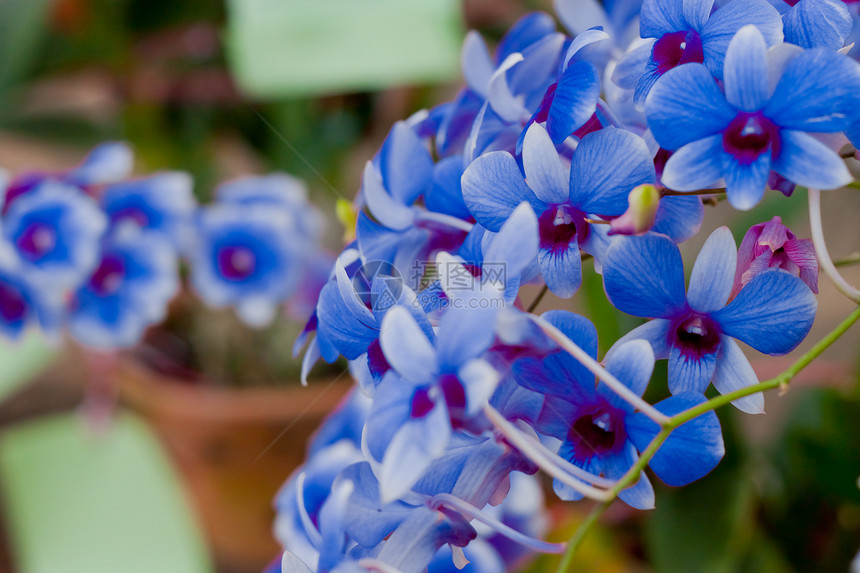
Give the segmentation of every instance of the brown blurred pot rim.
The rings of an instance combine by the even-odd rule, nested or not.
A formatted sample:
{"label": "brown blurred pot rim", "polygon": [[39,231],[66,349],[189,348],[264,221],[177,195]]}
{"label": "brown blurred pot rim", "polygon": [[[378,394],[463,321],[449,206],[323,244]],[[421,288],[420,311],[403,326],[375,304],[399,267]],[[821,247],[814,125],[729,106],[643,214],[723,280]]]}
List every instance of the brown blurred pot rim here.
{"label": "brown blurred pot rim", "polygon": [[297,380],[289,381],[282,386],[243,388],[221,387],[206,383],[190,384],[186,381],[156,372],[132,357],[126,356],[120,360],[117,370],[117,376],[120,399],[126,404],[134,408],[173,418],[196,418],[213,422],[223,422],[274,421],[297,416],[322,417],[334,409],[353,384],[350,377],[339,377],[309,382],[308,386],[302,386]]}

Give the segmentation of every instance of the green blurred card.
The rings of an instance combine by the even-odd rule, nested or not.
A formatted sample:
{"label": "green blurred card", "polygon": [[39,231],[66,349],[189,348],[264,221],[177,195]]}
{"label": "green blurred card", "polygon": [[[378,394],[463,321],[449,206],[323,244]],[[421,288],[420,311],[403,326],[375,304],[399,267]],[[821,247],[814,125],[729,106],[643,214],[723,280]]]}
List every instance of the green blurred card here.
{"label": "green blurred card", "polygon": [[92,435],[79,416],[64,414],[26,423],[0,432],[0,473],[6,521],[19,573],[118,573],[211,573],[212,569],[205,547],[174,473],[152,433],[140,420],[130,415],[119,416],[105,435]]}
{"label": "green blurred card", "polygon": [[52,345],[37,331],[30,331],[23,336],[21,340],[13,342],[0,338],[0,363],[3,367],[0,371],[0,401],[17,390],[53,360],[57,353],[56,348]]}
{"label": "green blurred card", "polygon": [[459,73],[459,55],[464,33],[460,0],[229,0],[228,45],[232,70],[241,89],[257,99],[378,89],[399,84],[439,82],[456,79]]}

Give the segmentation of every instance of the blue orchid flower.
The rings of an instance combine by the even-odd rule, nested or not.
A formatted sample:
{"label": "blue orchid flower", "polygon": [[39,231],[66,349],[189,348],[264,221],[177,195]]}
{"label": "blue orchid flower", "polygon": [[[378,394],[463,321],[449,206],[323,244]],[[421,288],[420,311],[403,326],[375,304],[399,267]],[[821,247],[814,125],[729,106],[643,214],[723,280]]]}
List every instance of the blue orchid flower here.
{"label": "blue orchid flower", "polygon": [[13,201],[2,219],[2,236],[11,245],[20,261],[20,271],[25,281],[41,289],[51,289],[57,293],[76,286],[85,279],[99,261],[99,243],[107,225],[105,217],[93,200],[74,187],[53,181],[45,181]]}
{"label": "blue orchid flower", "polygon": [[452,102],[442,104],[431,110],[420,130],[422,136],[435,137],[436,151],[439,157],[445,158],[462,154],[476,117],[481,113],[490,91],[490,82],[494,72],[512,53],[528,53],[535,45],[558,42],[559,35],[556,30],[553,18],[547,14],[535,12],[519,19],[503,37],[492,56],[478,33],[473,31],[468,34],[463,44],[462,59],[463,76],[467,84]]}
{"label": "blue orchid flower", "polygon": [[62,302],[51,289],[41,288],[37,288],[25,280],[20,271],[20,262],[14,252],[5,245],[0,245],[0,334],[11,340],[18,340],[25,331],[32,326],[39,328],[42,333],[52,339],[56,334],[60,323]]}
{"label": "blue orchid flower", "polygon": [[128,347],[136,343],[148,327],[161,321],[165,316],[168,303],[178,290],[179,284],[176,255],[171,245],[162,235],[152,231],[141,233],[125,233],[110,238],[102,245],[100,262],[88,280],[74,292],[68,307],[67,321],[70,332],[77,340],[89,346],[110,349]]}
{"label": "blue orchid flower", "polygon": [[742,29],[732,41],[727,52],[725,70],[725,93],[721,91],[706,68],[699,64],[682,66],[668,73],[653,89],[646,106],[651,132],[663,148],[675,151],[666,164],[661,181],[672,190],[689,191],[705,188],[724,177],[729,201],[736,209],[750,209],[762,199],[771,170],[799,185],[825,189],[832,189],[847,184],[852,178],[839,155],[809,133],[833,133],[848,130],[850,118],[856,113],[856,95],[860,90],[860,65],[845,56],[823,49],[802,52],[787,45],[769,57],[763,36],[754,26]]}
{"label": "blue orchid flower", "polygon": [[[538,220],[529,203],[522,203],[512,213],[497,234],[489,231],[477,224],[466,238],[455,257],[441,252],[437,257],[435,270],[439,278],[438,300],[424,302],[424,308],[444,307],[450,303],[449,296],[455,299],[483,294],[491,296],[500,292],[506,302],[513,303],[522,284],[537,276],[538,232]],[[428,294],[423,291],[419,296],[423,301]]]}
{"label": "blue orchid flower", "polygon": [[643,140],[630,132],[609,128],[584,136],[573,156],[569,174],[546,131],[538,124],[533,124],[526,135],[523,150],[524,177],[513,156],[506,152],[493,152],[482,156],[470,165],[463,177],[463,192],[466,203],[477,221],[491,231],[498,231],[516,207],[523,201],[527,201],[538,215],[540,243],[538,261],[544,281],[554,294],[567,298],[575,293],[581,282],[580,248],[600,260],[608,242],[605,225],[593,225],[588,222],[589,215],[619,216],[627,209],[629,192],[637,185],[654,182],[656,175],[649,151]]}
{"label": "blue orchid flower", "polygon": [[358,445],[344,438],[317,450],[302,467],[296,470],[279,491],[275,499],[275,507],[277,514],[274,526],[274,534],[284,548],[306,564],[316,570],[319,559],[319,543],[314,531],[307,523],[319,523],[321,508],[332,492],[334,481],[344,469],[355,463],[362,461],[363,457]]}
{"label": "blue orchid flower", "polygon": [[[602,382],[595,385],[594,375],[567,353],[555,353],[542,358],[524,358],[514,365],[515,379],[526,387],[546,394],[545,404],[534,428],[540,433],[560,440],[559,456],[595,476],[612,480],[621,478],[637,460],[639,454],[650,442],[652,427],[644,423],[629,403],[621,398]],[[671,485],[684,485],[703,477],[717,465],[725,452],[719,423],[713,411],[683,426],[664,443],[651,466],[662,480]],[[606,369],[640,397],[646,389],[654,368],[654,354],[647,342],[639,340],[621,344],[606,362]],[[585,318],[563,311],[550,311],[543,316],[593,357],[597,354],[597,333],[592,324]],[[654,490],[643,472],[637,483],[621,492],[619,497],[634,508],[647,509],[654,506]],[[661,412],[671,414],[703,402],[703,397],[687,392],[654,405]],[[553,489],[564,500],[580,500],[583,495],[556,479]],[[665,464],[665,459],[682,460],[677,463]]]}
{"label": "blue orchid flower", "polygon": [[413,291],[401,283],[399,278],[392,275],[380,274],[367,278],[371,283],[362,286],[362,293],[356,289],[356,274],[350,280],[342,263],[339,259],[335,268],[335,277],[323,287],[317,307],[318,329],[324,340],[343,356],[350,360],[362,390],[372,397],[376,388],[391,367],[382,350],[379,339],[382,321],[387,312],[395,306],[400,306],[410,312],[425,334],[432,335],[432,328]]}
{"label": "blue orchid flower", "polygon": [[507,151],[520,155],[524,134],[532,123],[540,123],[544,125],[554,143],[558,145],[585,125],[594,117],[598,105],[600,88],[598,73],[594,66],[585,56],[589,53],[585,48],[610,38],[603,30],[593,29],[581,34],[565,48],[563,38],[554,43],[545,42],[524,54],[513,54],[501,63],[490,79],[490,92],[486,103],[476,118],[465,148],[465,156],[467,163],[490,151]]}
{"label": "blue orchid flower", "polygon": [[125,228],[153,231],[167,238],[178,252],[184,251],[188,242],[196,204],[193,194],[193,183],[189,174],[178,172],[165,172],[141,179],[124,181],[107,186],[101,197],[101,206],[107,216],[112,229]]}
{"label": "blue orchid flower", "polygon": [[392,369],[379,385],[366,429],[369,451],[381,464],[379,479],[383,500],[394,500],[407,492],[448,446],[454,429],[470,426],[494,391],[498,380],[498,374],[482,356],[495,340],[495,319],[498,309],[488,305],[484,308],[452,307],[444,315],[435,336],[428,336],[405,307],[393,307],[383,318],[380,336],[382,350]]}
{"label": "blue orchid flower", "polygon": [[729,3],[712,13],[713,0],[645,0],[642,7],[640,22],[640,32],[643,38],[654,38],[635,48],[626,54],[613,73],[613,82],[624,89],[635,89],[634,100],[637,106],[643,106],[648,95],[658,79],[677,66],[689,63],[703,63],[714,77],[722,80],[724,60],[729,42],[738,30],[745,25],[752,25],[758,28],[769,47],[783,40],[782,21],[778,12],[764,0],[747,0]]}
{"label": "blue orchid flower", "polygon": [[[416,263],[432,262],[437,251],[457,251],[473,224],[458,217],[469,213],[463,208],[458,179],[462,163],[451,157],[435,167],[426,146],[406,122],[399,122],[392,129],[379,154],[365,166],[360,197],[375,220],[364,213],[359,214],[357,226],[357,243],[363,258],[368,261],[387,261],[402,271],[414,269]],[[406,284],[415,291],[420,290],[422,273],[409,272]],[[421,196],[425,198],[424,206],[414,205]]]}
{"label": "blue orchid flower", "polygon": [[528,52],[533,46],[542,42],[558,42],[558,36],[553,18],[547,14],[537,12],[525,15],[514,24],[501,40],[492,56],[478,33],[470,32],[465,39],[462,54],[462,71],[467,85],[453,101],[439,106],[430,111],[427,126],[421,129],[429,136],[435,136],[435,145],[438,156],[443,158],[462,154],[474,122],[486,102],[493,73],[511,54]]}
{"label": "blue orchid flower", "polygon": [[[737,261],[737,249],[731,233],[726,227],[720,227],[708,238],[697,259],[685,295],[683,262],[677,246],[666,238],[658,235],[618,239],[607,251],[604,266],[604,285],[608,297],[615,307],[631,315],[655,319],[633,330],[617,342],[616,347],[630,340],[645,339],[651,344],[658,359],[669,358],[669,390],[674,394],[689,392],[703,394],[712,379],[717,391],[723,394],[758,383],[756,375],[735,338],[768,355],[783,355],[794,349],[808,333],[814,320],[817,304],[815,296],[803,281],[783,270],[773,269],[761,273],[747,283],[734,300],[727,302],[733,287]],[[761,392],[733,402],[739,409],[751,413],[763,413],[764,398]]]}

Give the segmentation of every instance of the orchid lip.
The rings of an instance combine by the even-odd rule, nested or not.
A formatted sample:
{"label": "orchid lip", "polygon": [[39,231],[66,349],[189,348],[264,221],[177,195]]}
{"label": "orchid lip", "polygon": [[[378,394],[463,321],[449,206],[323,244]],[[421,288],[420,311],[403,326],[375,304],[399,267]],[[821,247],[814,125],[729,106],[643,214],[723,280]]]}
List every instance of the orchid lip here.
{"label": "orchid lip", "polygon": [[586,214],[569,204],[550,205],[540,216],[538,220],[540,239],[540,248],[551,250],[555,252],[565,251],[571,243],[575,241],[581,245],[588,238],[590,230],[586,218]]}
{"label": "orchid lip", "polygon": [[575,458],[582,463],[594,456],[602,456],[617,450],[626,440],[623,417],[624,413],[605,402],[602,401],[585,411],[571,423],[568,435],[568,441],[572,444]]}
{"label": "orchid lip", "polygon": [[749,164],[755,161],[763,154],[769,151],[773,157],[779,156],[780,146],[779,129],[772,121],[759,112],[751,113],[743,112],[730,122],[723,135],[723,146],[725,150],[743,164]]}
{"label": "orchid lip", "polygon": [[677,66],[687,63],[703,63],[704,60],[702,42],[698,33],[694,31],[680,31],[666,34],[655,42],[652,52],[652,59],[656,63],[658,72],[662,75]]}
{"label": "orchid lip", "polygon": [[676,321],[674,328],[670,331],[672,345],[679,348],[684,355],[697,358],[717,352],[720,342],[720,330],[718,325],[707,315],[692,312]]}

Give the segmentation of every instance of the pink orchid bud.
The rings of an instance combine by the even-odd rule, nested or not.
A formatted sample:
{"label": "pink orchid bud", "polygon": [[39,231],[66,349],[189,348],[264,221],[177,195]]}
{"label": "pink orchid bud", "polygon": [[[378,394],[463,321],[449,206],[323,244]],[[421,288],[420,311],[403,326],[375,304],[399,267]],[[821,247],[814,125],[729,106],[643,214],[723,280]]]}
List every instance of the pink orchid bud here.
{"label": "pink orchid bud", "polygon": [[619,234],[624,235],[641,235],[650,230],[654,224],[661,196],[659,191],[654,185],[644,184],[633,189],[628,196],[628,210],[620,216],[611,220],[610,225],[609,235]]}
{"label": "pink orchid bud", "polygon": [[755,225],[749,229],[743,239],[738,252],[738,262],[732,294],[732,298],[755,276],[770,268],[781,268],[802,279],[814,293],[818,294],[818,262],[812,241],[808,239],[798,239],[782,222],[780,217],[775,216],[771,221]]}

